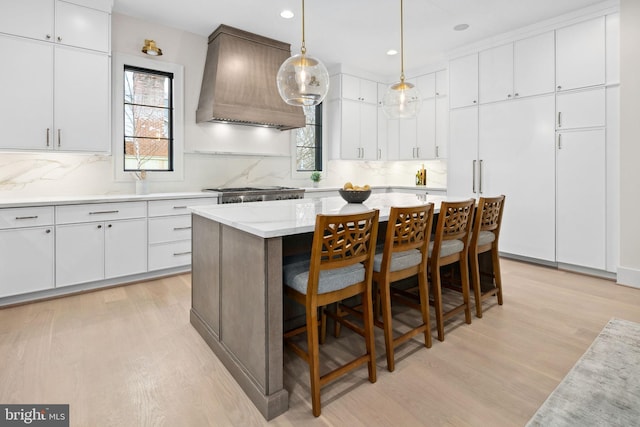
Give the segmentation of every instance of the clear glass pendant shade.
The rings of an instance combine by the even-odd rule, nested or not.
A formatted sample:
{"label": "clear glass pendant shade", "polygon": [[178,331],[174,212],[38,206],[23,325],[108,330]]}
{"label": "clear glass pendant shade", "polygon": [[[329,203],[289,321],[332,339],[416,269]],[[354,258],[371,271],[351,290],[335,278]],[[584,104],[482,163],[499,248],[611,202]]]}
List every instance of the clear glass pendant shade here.
{"label": "clear glass pendant shade", "polygon": [[393,119],[415,118],[420,109],[422,103],[422,99],[418,90],[413,84],[402,81],[390,86],[384,96],[382,104],[383,111],[388,118]]}
{"label": "clear glass pendant shade", "polygon": [[299,54],[289,58],[281,65],[277,75],[277,85],[279,93],[283,100],[288,104],[296,106],[314,106],[320,104],[326,96],[329,88],[329,75],[327,70],[323,63],[316,58],[303,54]]}

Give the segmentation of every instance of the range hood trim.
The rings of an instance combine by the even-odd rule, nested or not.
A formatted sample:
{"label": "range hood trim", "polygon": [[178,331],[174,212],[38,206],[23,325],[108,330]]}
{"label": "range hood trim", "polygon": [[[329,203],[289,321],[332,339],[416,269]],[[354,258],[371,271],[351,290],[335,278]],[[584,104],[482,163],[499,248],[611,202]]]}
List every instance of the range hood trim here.
{"label": "range hood trim", "polygon": [[279,67],[290,55],[290,45],[282,42],[225,25],[221,25],[208,37],[209,41],[198,108],[196,112],[196,123],[217,122],[277,128],[283,130],[304,127],[306,123],[302,108],[286,104],[279,95],[276,83],[276,77]]}

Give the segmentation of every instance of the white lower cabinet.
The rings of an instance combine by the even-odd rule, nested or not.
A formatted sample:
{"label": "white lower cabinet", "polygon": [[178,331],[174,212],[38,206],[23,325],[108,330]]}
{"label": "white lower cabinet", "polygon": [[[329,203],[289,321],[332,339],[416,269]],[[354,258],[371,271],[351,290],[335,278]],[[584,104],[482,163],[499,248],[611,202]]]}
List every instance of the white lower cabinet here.
{"label": "white lower cabinet", "polygon": [[38,208],[29,208],[0,209],[0,297],[4,297],[53,288],[54,254],[54,243],[53,208]]}
{"label": "white lower cabinet", "polygon": [[217,204],[217,198],[198,198],[196,199],[174,199],[149,201],[148,210],[148,271],[155,271],[170,268],[190,266],[191,262],[191,215],[186,206],[195,206],[213,204]]}
{"label": "white lower cabinet", "polygon": [[557,262],[597,269],[606,270],[606,202],[605,129],[559,132],[557,143]]}
{"label": "white lower cabinet", "polygon": [[146,202],[127,202],[61,206],[56,206],[56,287],[60,287],[147,272],[147,233]]}

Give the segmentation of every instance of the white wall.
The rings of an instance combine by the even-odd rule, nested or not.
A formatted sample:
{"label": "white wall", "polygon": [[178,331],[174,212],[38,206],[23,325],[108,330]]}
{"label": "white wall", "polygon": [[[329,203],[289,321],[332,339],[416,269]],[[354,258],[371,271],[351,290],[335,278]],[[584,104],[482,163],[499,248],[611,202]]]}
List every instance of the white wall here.
{"label": "white wall", "polygon": [[621,85],[620,108],[621,112],[620,177],[621,196],[620,209],[620,265],[617,278],[618,283],[640,287],[640,223],[639,219],[640,209],[640,57],[638,53],[638,42],[640,38],[640,0],[621,0]]}
{"label": "white wall", "polygon": [[[310,186],[310,181],[291,179],[290,132],[270,129],[212,123],[196,124],[195,119],[208,38],[118,14],[112,16],[112,51],[136,55],[143,55],[140,51],[145,38],[154,38],[164,55],[155,59],[183,65],[185,74],[185,167],[184,180],[177,182],[150,182],[150,192],[181,191],[198,191],[203,188],[223,186],[240,186],[252,184]],[[16,153],[0,152],[0,199],[10,199],[59,195],[114,194],[134,193],[134,180],[123,182],[114,181],[112,155],[97,155],[54,153]],[[320,186],[337,186],[349,181],[374,185],[412,185],[419,162],[352,162],[330,161]],[[429,172],[429,184],[438,187],[446,186],[446,162],[424,162]],[[228,152],[253,153],[250,155],[207,154],[202,152]]]}

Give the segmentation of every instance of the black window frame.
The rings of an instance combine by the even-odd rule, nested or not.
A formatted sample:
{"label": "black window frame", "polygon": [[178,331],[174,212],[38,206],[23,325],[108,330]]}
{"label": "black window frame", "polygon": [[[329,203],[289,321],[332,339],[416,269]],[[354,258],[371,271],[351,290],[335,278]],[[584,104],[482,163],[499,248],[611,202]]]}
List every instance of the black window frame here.
{"label": "black window frame", "polygon": [[305,116],[305,127],[314,126],[314,145],[315,157],[314,161],[315,165],[315,170],[302,169],[298,169],[297,165],[298,151],[299,147],[297,139],[295,144],[296,172],[303,173],[323,170],[323,146],[322,142],[323,116],[323,105],[322,103],[313,107],[307,107],[315,109],[315,119],[314,123],[306,123],[306,113]]}
{"label": "black window frame", "polygon": [[[123,70],[123,74],[129,71],[144,73],[161,76],[168,78],[170,83],[169,86],[168,103],[168,107],[161,107],[167,109],[169,118],[168,129],[168,169],[137,169],[131,168],[127,169],[126,164],[127,155],[126,152],[126,143],[127,137],[131,138],[150,139],[156,139],[158,138],[142,137],[126,134],[126,106],[129,105],[148,106],[146,107],[161,108],[153,105],[138,104],[127,102],[126,96],[123,96],[123,163],[123,172],[139,172],[143,171],[158,172],[174,172],[174,129],[175,125],[174,120],[174,73],[125,64]],[[122,82],[127,82],[125,77]],[[124,85],[122,90],[125,90]]]}

